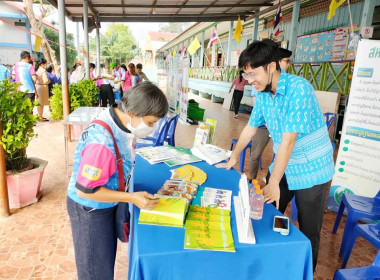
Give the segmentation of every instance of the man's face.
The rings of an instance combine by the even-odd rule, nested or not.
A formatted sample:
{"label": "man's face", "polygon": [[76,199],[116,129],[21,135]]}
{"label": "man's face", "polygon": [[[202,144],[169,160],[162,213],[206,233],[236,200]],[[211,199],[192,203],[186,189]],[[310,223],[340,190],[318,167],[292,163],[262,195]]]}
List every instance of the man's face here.
{"label": "man's face", "polygon": [[264,90],[269,81],[269,74],[270,76],[268,69],[269,69],[269,65],[265,66],[262,66],[254,68],[250,66],[245,66],[244,71],[243,78],[247,80],[249,84],[253,85],[255,89],[259,92]]}
{"label": "man's face", "polygon": [[290,64],[290,58],[284,58],[279,61],[280,67],[282,69],[287,72],[288,72],[288,71]]}

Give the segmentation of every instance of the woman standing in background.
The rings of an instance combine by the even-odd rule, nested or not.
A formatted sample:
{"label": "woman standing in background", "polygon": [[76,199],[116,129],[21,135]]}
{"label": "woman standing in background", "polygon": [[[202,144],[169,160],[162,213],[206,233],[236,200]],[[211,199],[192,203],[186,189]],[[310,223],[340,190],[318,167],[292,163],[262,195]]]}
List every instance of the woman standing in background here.
{"label": "woman standing in background", "polygon": [[44,107],[45,105],[49,105],[49,90],[48,86],[50,82],[48,78],[46,69],[47,63],[46,59],[42,58],[38,60],[35,66],[35,71],[37,76],[36,87],[39,103],[40,105],[37,107],[37,111],[39,116],[39,120],[42,121],[49,121],[45,118],[43,118],[43,113]]}
{"label": "woman standing in background", "polygon": [[247,80],[244,79],[242,75],[245,72],[241,71],[240,71],[238,77],[234,79],[229,90],[229,94],[234,86],[235,86],[233,94],[234,113],[234,118],[237,118],[241,100],[242,100],[243,95],[244,91],[244,87],[247,83]]}

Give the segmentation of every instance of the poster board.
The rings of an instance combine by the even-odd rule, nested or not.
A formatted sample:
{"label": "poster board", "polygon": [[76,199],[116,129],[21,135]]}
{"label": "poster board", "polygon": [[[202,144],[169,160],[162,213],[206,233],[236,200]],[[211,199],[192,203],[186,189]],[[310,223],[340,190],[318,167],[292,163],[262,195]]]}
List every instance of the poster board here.
{"label": "poster board", "polygon": [[330,189],[328,200],[328,208],[336,211],[338,209],[343,193],[351,193],[362,196],[372,197],[376,195],[380,188],[380,107],[380,41],[370,40],[361,40],[358,47],[351,87],[350,96],[344,121],[342,132],[341,141],[336,162],[335,172]]}
{"label": "poster board", "polygon": [[238,66],[239,57],[240,55],[240,50],[232,50],[230,56],[231,54],[230,66]]}
{"label": "poster board", "polygon": [[297,46],[295,56],[295,63],[320,62],[334,61],[351,60],[355,60],[355,51],[356,45],[354,44],[359,39],[360,27],[354,27],[355,36],[353,41],[351,34],[351,26],[346,26],[323,32],[299,36],[297,38]]}
{"label": "poster board", "polygon": [[182,78],[180,98],[180,110],[179,115],[180,113],[180,119],[186,122],[187,117],[188,101],[188,88],[189,76],[190,60],[188,56],[185,56],[182,60]]}
{"label": "poster board", "polygon": [[335,34],[335,30],[329,31],[300,36],[297,39],[297,45],[295,57],[295,63],[308,62],[322,62],[331,60],[332,48],[333,43]]}

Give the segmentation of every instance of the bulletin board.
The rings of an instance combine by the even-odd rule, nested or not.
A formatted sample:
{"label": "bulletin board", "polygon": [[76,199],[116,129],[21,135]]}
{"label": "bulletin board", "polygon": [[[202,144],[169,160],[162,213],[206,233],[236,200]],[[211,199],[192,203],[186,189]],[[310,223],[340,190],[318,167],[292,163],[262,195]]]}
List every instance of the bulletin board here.
{"label": "bulletin board", "polygon": [[295,57],[295,63],[310,62],[318,62],[331,61],[332,47],[334,39],[335,34],[335,30],[329,31],[300,36],[297,39],[297,47]]}

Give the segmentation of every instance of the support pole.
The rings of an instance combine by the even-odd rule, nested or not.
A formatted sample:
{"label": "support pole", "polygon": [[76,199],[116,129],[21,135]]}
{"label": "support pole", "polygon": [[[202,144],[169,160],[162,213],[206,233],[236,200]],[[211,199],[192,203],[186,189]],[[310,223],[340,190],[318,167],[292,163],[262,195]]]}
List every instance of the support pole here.
{"label": "support pole", "polygon": [[254,18],[253,27],[252,40],[255,41],[258,39],[258,27],[259,17],[255,17],[257,18]]}
{"label": "support pole", "polygon": [[100,75],[100,33],[99,35],[100,31],[99,28],[96,28],[96,38],[97,54],[97,66],[96,64],[97,72],[97,77],[101,76]]}
{"label": "support pole", "polygon": [[[372,24],[374,12],[375,7],[377,3],[374,1],[370,0],[365,0],[363,6],[362,17],[360,25],[360,27],[368,27],[372,26]],[[377,1],[378,2],[380,2],[380,1]],[[380,3],[378,3],[378,4],[379,5]]]}
{"label": "support pole", "polygon": [[81,49],[80,45],[80,41],[79,26],[79,22],[76,22],[76,46],[77,50],[80,50],[77,53],[77,60],[81,60],[81,54],[80,49]]}
{"label": "support pole", "polygon": [[231,62],[231,54],[232,48],[231,50],[232,44],[232,39],[233,31],[234,21],[230,21],[229,35],[228,38],[227,55],[227,62],[226,66],[230,66]]}
{"label": "support pole", "polygon": [[[5,161],[5,155],[4,150],[2,145],[0,145],[0,218],[5,218],[9,216],[10,214],[7,184],[6,172]],[[2,124],[0,120],[0,140],[2,136]],[[0,115],[1,117],[1,113],[0,111]]]}
{"label": "support pole", "polygon": [[294,53],[292,54],[295,54],[296,46],[296,41],[298,33],[299,21],[300,4],[300,0],[296,0],[293,5],[292,19],[291,22],[291,30],[290,34],[289,43],[288,49]]}
{"label": "support pole", "polygon": [[88,29],[88,0],[83,0],[83,13],[84,33],[84,37],[85,57],[85,77],[86,79],[90,78],[89,63],[89,48]]}
{"label": "support pole", "polygon": [[61,75],[62,91],[63,113],[65,119],[70,113],[69,96],[68,80],[67,63],[67,54],[65,46],[66,46],[66,36],[65,13],[65,0],[58,0],[58,11],[59,27],[60,25],[59,32],[60,53],[61,69]]}
{"label": "support pole", "polygon": [[204,63],[203,60],[204,62],[204,47],[205,35],[205,31],[202,32],[201,43],[201,48],[200,59],[200,63],[199,67],[203,67]]}

